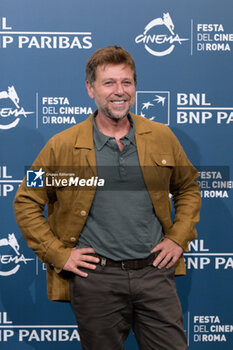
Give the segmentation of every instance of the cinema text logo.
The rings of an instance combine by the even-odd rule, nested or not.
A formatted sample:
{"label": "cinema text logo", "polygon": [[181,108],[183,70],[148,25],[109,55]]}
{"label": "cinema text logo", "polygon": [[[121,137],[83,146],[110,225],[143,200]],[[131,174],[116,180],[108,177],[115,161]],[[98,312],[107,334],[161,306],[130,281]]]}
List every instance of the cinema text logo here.
{"label": "cinema text logo", "polygon": [[213,314],[209,315],[204,314],[200,315],[194,315],[188,312],[184,316],[184,322],[186,326],[186,335],[189,346],[191,341],[195,343],[199,342],[202,343],[210,343],[229,342],[230,343],[233,331],[233,325],[228,323],[228,324],[223,321],[222,315]]}
{"label": "cinema text logo", "polygon": [[197,166],[199,174],[198,183],[200,187],[201,191],[201,198],[229,198],[229,192],[233,187],[233,182],[230,178],[230,170],[228,166],[204,166],[206,167],[201,166]]}
{"label": "cinema text logo", "polygon": [[143,43],[145,48],[151,55],[158,56],[163,56],[171,54],[175,47],[176,43],[182,44],[183,40],[184,41],[190,40],[187,38],[180,38],[180,36],[173,31],[175,27],[169,13],[163,13],[163,18],[157,18],[148,23],[144,30],[143,34],[138,35],[135,39],[135,42],[138,44]]}
{"label": "cinema text logo", "polygon": [[14,86],[9,86],[7,90],[0,91],[0,129],[5,130],[7,130],[13,128],[17,126],[22,117],[27,118],[27,115],[35,113],[33,112],[26,112],[24,108],[23,107],[19,105],[20,100]]}
{"label": "cinema text logo", "polygon": [[[10,234],[9,233],[7,238],[1,238],[0,240],[0,244],[1,252],[7,249],[6,254],[0,254],[0,276],[2,276],[6,277],[17,273],[22,263],[23,264],[27,264],[28,260],[29,261],[35,260],[32,258],[26,258],[23,254],[19,252],[20,248],[19,244],[16,238],[14,233]],[[13,254],[9,254],[9,249],[15,253]]]}
{"label": "cinema text logo", "polygon": [[[45,125],[56,124],[54,125],[61,124],[68,124],[70,125],[75,124],[79,121],[78,118],[82,116],[87,117],[85,116],[89,115],[93,113],[92,107],[80,106],[71,106],[70,101],[68,97],[50,97],[45,96],[40,98],[41,104],[41,110],[40,114],[42,119],[41,120],[42,124]],[[38,95],[37,97],[38,101],[39,99]]]}
{"label": "cinema text logo", "polygon": [[166,125],[170,125],[170,92],[166,91],[136,91],[136,109],[135,113],[141,116],[150,120],[162,123]]}
{"label": "cinema text logo", "polygon": [[7,166],[3,165],[5,166],[0,166],[0,197],[6,197],[11,193],[16,190],[17,190],[20,185],[22,181],[23,180],[16,180],[15,178],[14,180],[12,175],[8,175]]}
{"label": "cinema text logo", "polygon": [[226,33],[223,24],[202,24],[198,23],[196,28],[197,34],[196,33],[197,47],[196,45],[197,51],[211,52],[209,51],[220,52],[227,52],[231,51],[230,43],[231,44],[233,40],[233,33]]}
{"label": "cinema text logo", "polygon": [[80,342],[80,337],[78,332],[77,325],[22,325],[15,325],[9,318],[7,312],[0,312],[0,342],[18,342],[50,342]]}
{"label": "cinema text logo", "polygon": [[7,25],[7,18],[3,16],[0,20],[0,48],[5,49],[9,47],[15,47],[21,49],[23,48],[28,49],[34,48],[37,49],[90,49],[92,46],[92,32],[54,32],[22,31],[14,31],[12,26]]}
{"label": "cinema text logo", "polygon": [[230,341],[229,337],[231,332],[233,332],[233,325],[231,324],[223,324],[219,315],[196,315],[194,316],[193,317],[193,334],[194,332],[193,338],[194,342],[225,342]]}
{"label": "cinema text logo", "polygon": [[220,125],[225,124],[227,125],[233,122],[233,107],[215,107],[209,102],[205,93],[177,93],[177,124],[183,125],[186,124],[206,124],[212,121],[213,122]]}
{"label": "cinema text logo", "polygon": [[202,239],[198,240],[198,238],[189,244],[190,253],[184,253],[185,261],[187,269],[203,270],[209,268],[216,270],[224,270],[233,269],[233,253],[226,253],[220,252],[212,253],[205,245],[205,241]]}

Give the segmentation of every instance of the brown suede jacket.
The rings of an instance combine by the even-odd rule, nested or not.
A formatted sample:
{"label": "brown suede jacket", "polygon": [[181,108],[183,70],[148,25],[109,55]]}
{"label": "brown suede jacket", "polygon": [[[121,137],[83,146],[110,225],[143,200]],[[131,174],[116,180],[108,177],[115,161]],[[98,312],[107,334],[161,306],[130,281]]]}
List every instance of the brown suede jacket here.
{"label": "brown suede jacket", "polygon": [[[95,193],[96,187],[92,186],[85,188],[72,185],[68,188],[59,184],[42,188],[27,188],[25,177],[15,197],[14,208],[17,222],[28,245],[42,261],[47,264],[47,285],[48,297],[52,300],[69,300],[69,275],[62,270],[70,254],[72,248],[75,247],[90,210]],[[146,185],[157,216],[162,225],[165,236],[180,245],[184,251],[188,251],[188,243],[196,237],[195,224],[199,221],[200,199],[200,191],[197,182],[198,173],[188,160],[179,142],[169,128],[162,124],[151,121],[136,115],[131,114],[135,124],[135,136],[140,164]],[[45,173],[61,172],[68,171],[72,173],[76,169],[80,178],[90,178],[97,175],[96,166],[95,150],[93,140],[93,132],[92,115],[86,120],[52,137],[42,150],[33,164],[33,170],[42,168]],[[176,265],[176,274],[185,274],[185,265],[183,256],[181,256]],[[175,210],[175,216],[172,223],[171,216],[171,201],[169,196],[171,192]],[[48,223],[43,213],[46,203],[48,207]]]}

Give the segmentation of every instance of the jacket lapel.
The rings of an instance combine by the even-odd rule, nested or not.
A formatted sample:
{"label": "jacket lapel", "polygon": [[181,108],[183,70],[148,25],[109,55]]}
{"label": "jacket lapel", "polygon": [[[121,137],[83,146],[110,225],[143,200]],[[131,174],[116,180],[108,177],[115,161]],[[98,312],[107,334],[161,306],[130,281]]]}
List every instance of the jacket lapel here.
{"label": "jacket lapel", "polygon": [[81,153],[85,154],[85,159],[83,159],[83,166],[88,166],[91,170],[93,174],[93,176],[97,176],[96,161],[95,149],[94,145],[93,134],[93,124],[92,120],[93,114],[87,118],[82,124],[80,124],[79,132],[76,139],[74,147],[77,149],[85,151]]}
{"label": "jacket lapel", "polygon": [[141,167],[142,169],[145,165],[149,165],[148,162],[148,150],[149,152],[148,143],[149,143],[148,136],[152,131],[148,125],[144,122],[142,117],[136,116],[132,114],[132,117],[134,121],[135,125],[135,136],[139,161]]}
{"label": "jacket lapel", "polygon": [[150,155],[151,149],[151,142],[150,140],[152,131],[149,124],[144,121],[142,117],[132,115],[133,118],[135,123],[135,136],[136,142],[139,161],[139,162],[145,183],[149,193],[151,196],[151,187],[152,189],[151,183],[152,179],[151,174],[152,174],[151,169],[152,171],[151,167],[155,165],[154,164],[152,160]]}

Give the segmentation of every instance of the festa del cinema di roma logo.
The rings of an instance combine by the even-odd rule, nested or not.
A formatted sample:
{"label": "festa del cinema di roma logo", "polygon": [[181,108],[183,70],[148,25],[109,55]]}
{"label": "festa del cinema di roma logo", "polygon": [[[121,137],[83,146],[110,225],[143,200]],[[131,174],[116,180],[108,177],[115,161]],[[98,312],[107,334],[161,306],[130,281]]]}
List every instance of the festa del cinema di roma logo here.
{"label": "festa del cinema di roma logo", "polygon": [[26,112],[24,108],[23,107],[19,105],[20,100],[14,86],[9,86],[7,90],[0,91],[0,130],[7,130],[16,127],[21,119],[22,116],[26,118],[28,114],[34,114],[34,112]]}
{"label": "festa del cinema di roma logo", "polygon": [[158,18],[154,19],[148,23],[144,30],[143,34],[138,35],[135,39],[136,44],[143,43],[145,48],[151,55],[158,56],[164,56],[169,54],[173,51],[175,47],[175,43],[179,43],[181,45],[183,41],[190,40],[187,38],[180,38],[179,35],[174,32],[175,27],[169,13],[164,13],[162,18]]}
{"label": "festa del cinema di roma logo", "polygon": [[[29,261],[35,260],[32,258],[25,258],[25,256],[19,252],[20,248],[20,247],[14,233],[10,234],[8,234],[8,238],[0,238],[0,247],[1,251],[0,256],[0,276],[9,276],[17,273],[22,263],[27,264],[28,260]],[[4,247],[7,247],[7,254],[3,254]],[[8,249],[10,248],[14,253],[15,254],[9,254]]]}

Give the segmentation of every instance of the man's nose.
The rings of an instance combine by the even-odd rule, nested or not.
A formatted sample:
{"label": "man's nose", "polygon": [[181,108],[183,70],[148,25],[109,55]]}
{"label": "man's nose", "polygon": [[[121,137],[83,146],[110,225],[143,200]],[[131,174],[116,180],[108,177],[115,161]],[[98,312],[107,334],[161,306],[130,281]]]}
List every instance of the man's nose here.
{"label": "man's nose", "polygon": [[123,86],[120,82],[116,84],[116,86],[115,93],[119,95],[123,95],[124,93],[124,87]]}

